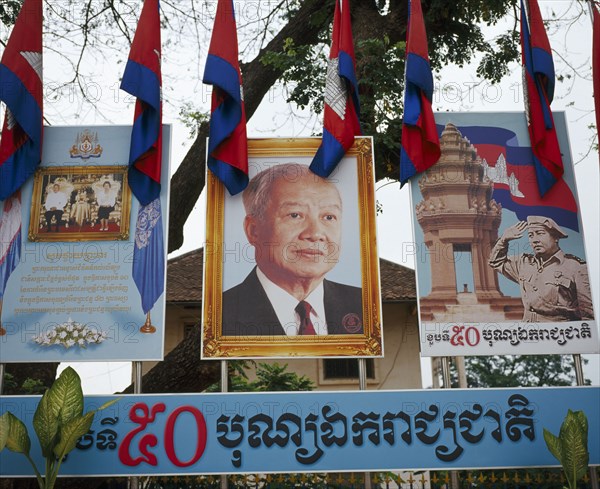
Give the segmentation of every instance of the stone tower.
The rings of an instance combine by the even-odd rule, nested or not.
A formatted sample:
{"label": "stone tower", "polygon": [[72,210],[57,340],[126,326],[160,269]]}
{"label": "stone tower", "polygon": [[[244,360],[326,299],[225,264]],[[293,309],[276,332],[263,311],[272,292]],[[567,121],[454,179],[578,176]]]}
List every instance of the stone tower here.
{"label": "stone tower", "polygon": [[[490,251],[498,237],[498,231],[501,219],[501,206],[492,198],[493,182],[484,175],[484,164],[473,146],[454,125],[448,123],[441,136],[441,156],[439,161],[425,172],[418,182],[423,198],[416,206],[417,219],[424,233],[425,244],[428,248],[432,288],[430,294],[421,300],[421,311],[423,320],[432,320],[436,314],[448,311],[448,307],[457,304],[469,305],[488,304],[487,310],[506,311],[506,306],[518,307],[520,302],[513,304],[512,298],[504,297],[499,289],[497,273],[488,265]],[[457,266],[472,268],[474,291],[457,290],[456,270]],[[471,261],[455,263],[455,252],[470,252]]]}

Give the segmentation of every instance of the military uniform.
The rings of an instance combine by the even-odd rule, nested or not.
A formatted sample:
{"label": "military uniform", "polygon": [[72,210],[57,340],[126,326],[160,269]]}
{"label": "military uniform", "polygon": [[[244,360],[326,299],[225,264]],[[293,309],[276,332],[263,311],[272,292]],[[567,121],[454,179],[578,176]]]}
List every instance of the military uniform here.
{"label": "military uniform", "polygon": [[521,296],[525,309],[523,320],[527,322],[549,322],[586,320],[593,319],[593,308],[586,262],[573,255],[566,254],[560,249],[544,263],[541,258],[530,254],[523,254],[512,257],[507,256],[508,252],[508,241],[501,238],[494,247],[491,253],[489,264],[509,279],[519,284],[521,292]]}

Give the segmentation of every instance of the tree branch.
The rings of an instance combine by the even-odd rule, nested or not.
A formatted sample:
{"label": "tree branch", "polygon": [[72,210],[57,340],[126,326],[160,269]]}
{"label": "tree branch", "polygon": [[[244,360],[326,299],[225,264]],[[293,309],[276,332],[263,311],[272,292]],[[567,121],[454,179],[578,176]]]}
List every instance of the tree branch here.
{"label": "tree branch", "polygon": [[[252,61],[241,65],[242,74],[244,81],[244,95],[247,118],[250,119],[268,91],[282,74],[280,70],[262,64],[262,57],[266,51],[281,52],[287,38],[291,38],[295,43],[309,45],[318,43],[320,32],[329,25],[333,12],[328,15],[324,22],[315,23],[313,19],[322,8],[322,3],[318,0],[306,0],[293,17],[258,54]],[[171,180],[171,189],[169,223],[169,252],[179,249],[183,243],[183,227],[205,185],[205,170],[206,138],[208,134],[208,123],[203,123],[199,128],[197,137]]]}

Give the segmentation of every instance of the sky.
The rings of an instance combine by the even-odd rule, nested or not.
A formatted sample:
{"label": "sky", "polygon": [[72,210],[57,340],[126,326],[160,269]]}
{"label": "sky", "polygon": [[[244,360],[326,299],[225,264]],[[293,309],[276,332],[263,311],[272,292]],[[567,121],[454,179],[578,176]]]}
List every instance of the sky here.
{"label": "sky", "polygon": [[[540,0],[543,18],[551,18],[551,11],[557,15],[548,25],[557,72],[571,73],[570,77],[557,84],[553,110],[564,110],[566,115],[584,228],[596,313],[600,307],[599,261],[598,244],[600,240],[598,212],[600,188],[598,153],[590,149],[594,133],[588,126],[594,121],[590,67],[591,27],[589,16],[573,14],[574,2],[564,0]],[[55,45],[45,50],[45,114],[53,124],[87,124],[130,123],[133,116],[133,101],[118,89],[118,81],[127,54],[111,52],[105,57],[85,59],[81,66],[85,74],[83,85],[87,100],[75,89],[62,87],[72,75],[73,59],[69,59],[68,49],[61,50],[68,56],[60,56],[61,46]],[[181,42],[176,49],[164,50],[163,57],[164,97],[165,101],[164,122],[174,124],[171,169],[172,173],[191,144],[187,127],[179,120],[179,110],[183,101],[205,111],[209,108],[211,90],[200,83],[208,42],[207,33],[201,46],[167,38],[163,31],[163,44]],[[464,67],[448,66],[436,75],[433,105],[435,111],[523,111],[523,98],[520,67],[515,63],[511,65],[511,72],[498,86],[478,79],[475,73],[476,61]],[[414,268],[412,223],[410,213],[409,185],[400,190],[398,182],[382,181],[377,184],[376,198],[384,210],[377,218],[379,253],[380,257]],[[321,131],[321,117],[285,103],[286,89],[278,84],[272,89],[248,124],[248,137],[299,137],[310,136]],[[76,364],[87,393],[107,393],[119,390],[130,383],[130,363],[102,363]],[[185,244],[170,257],[201,247],[204,237],[205,198],[203,193],[185,225]],[[593,355],[584,372],[596,384],[600,384],[600,366],[597,355]],[[514,24],[514,18],[508,18],[499,26],[485,29],[485,35],[491,38]],[[423,359],[423,386],[432,385],[428,359]],[[254,12],[238,12],[238,23],[252,23]],[[203,23],[210,25],[210,11],[202,11]],[[0,38],[7,36],[0,30]]]}

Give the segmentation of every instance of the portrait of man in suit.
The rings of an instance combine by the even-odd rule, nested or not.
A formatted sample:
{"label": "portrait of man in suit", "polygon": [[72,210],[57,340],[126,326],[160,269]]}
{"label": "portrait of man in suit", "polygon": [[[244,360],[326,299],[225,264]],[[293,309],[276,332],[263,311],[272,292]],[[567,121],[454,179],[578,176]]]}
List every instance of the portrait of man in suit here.
{"label": "portrait of man in suit", "polygon": [[363,332],[362,288],[329,280],[325,277],[338,264],[341,248],[343,202],[335,184],[312,173],[307,166],[295,163],[286,163],[267,168],[253,177],[242,195],[245,217],[243,223],[244,233],[249,243],[254,249],[255,266],[242,282],[224,291],[222,306],[222,335],[227,336],[288,336],[358,334]]}

